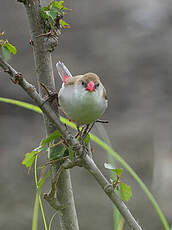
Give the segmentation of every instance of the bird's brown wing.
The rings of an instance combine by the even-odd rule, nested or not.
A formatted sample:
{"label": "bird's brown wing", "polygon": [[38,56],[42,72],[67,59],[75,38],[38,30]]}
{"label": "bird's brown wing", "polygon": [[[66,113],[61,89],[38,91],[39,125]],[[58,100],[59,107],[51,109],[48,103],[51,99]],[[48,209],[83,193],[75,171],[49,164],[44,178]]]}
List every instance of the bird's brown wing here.
{"label": "bird's brown wing", "polygon": [[103,88],[103,95],[106,100],[108,100],[107,94],[105,89],[103,85],[102,84]]}

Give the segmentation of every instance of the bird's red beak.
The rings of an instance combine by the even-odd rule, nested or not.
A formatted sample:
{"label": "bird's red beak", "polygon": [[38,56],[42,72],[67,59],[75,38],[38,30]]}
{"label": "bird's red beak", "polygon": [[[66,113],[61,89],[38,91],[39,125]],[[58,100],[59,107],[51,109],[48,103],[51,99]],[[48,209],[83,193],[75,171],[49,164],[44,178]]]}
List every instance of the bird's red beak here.
{"label": "bird's red beak", "polygon": [[95,90],[95,85],[93,81],[89,81],[91,82],[88,82],[86,89],[85,87],[86,90],[91,92]]}

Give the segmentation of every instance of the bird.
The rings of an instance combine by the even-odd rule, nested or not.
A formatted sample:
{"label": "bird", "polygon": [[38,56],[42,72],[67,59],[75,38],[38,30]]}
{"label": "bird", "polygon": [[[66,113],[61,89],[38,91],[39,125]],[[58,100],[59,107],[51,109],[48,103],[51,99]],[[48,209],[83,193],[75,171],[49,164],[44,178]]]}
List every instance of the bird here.
{"label": "bird", "polygon": [[64,113],[69,119],[75,123],[79,132],[79,127],[86,125],[88,131],[89,125],[95,123],[97,119],[101,117],[107,108],[108,102],[106,91],[97,74],[89,72],[82,75],[73,76],[67,68],[61,61],[56,63],[56,67],[59,75],[62,81],[62,86],[58,94],[59,105]]}

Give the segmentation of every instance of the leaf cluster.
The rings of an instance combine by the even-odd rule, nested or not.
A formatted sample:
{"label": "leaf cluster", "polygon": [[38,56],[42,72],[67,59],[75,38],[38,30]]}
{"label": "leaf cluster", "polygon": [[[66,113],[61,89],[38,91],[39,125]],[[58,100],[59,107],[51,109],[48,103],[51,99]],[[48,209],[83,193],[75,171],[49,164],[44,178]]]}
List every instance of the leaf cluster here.
{"label": "leaf cluster", "polygon": [[[30,170],[36,157],[39,153],[47,151],[50,149],[52,150],[50,151],[49,152],[49,163],[52,163],[56,161],[57,159],[62,158],[65,156],[68,156],[70,160],[73,160],[75,156],[74,152],[72,148],[65,145],[62,139],[59,139],[62,137],[61,133],[57,130],[51,134],[46,138],[42,140],[40,145],[36,148],[34,149],[30,152],[26,153],[23,161],[22,162],[23,166],[24,165]],[[87,134],[87,135],[84,140],[84,144],[87,145],[90,141],[90,134]],[[60,140],[59,142],[55,143],[53,142],[59,140]],[[79,136],[78,139],[79,140],[80,140]]]}
{"label": "leaf cluster", "polygon": [[[38,154],[42,152],[47,152],[48,150],[49,159],[48,164],[52,164],[58,160],[63,160],[65,156],[69,157],[70,160],[73,160],[75,156],[73,149],[64,144],[61,133],[57,130],[51,134],[46,138],[42,140],[40,145],[36,148],[34,149],[30,152],[26,153],[23,161],[22,162],[23,166],[24,165],[30,170]],[[88,143],[89,139],[90,140],[88,136],[85,139],[85,143]],[[54,142],[56,141],[57,143]],[[50,150],[52,151],[49,151]]]}
{"label": "leaf cluster", "polygon": [[[2,54],[5,60],[8,62],[10,59],[11,54],[16,54],[17,51],[15,47],[10,43],[9,42],[7,39],[3,40],[5,39],[0,39],[0,47],[2,51]],[[4,32],[1,32],[0,35],[1,38],[4,34]]]}
{"label": "leaf cluster", "polygon": [[40,11],[40,14],[44,22],[45,26],[45,31],[46,33],[51,32],[53,33],[54,32],[58,29],[62,28],[60,27],[66,28],[70,28],[70,25],[62,19],[64,17],[65,13],[65,11],[70,10],[70,9],[63,6],[64,1],[52,1],[54,2],[50,2],[50,4],[46,7],[42,7]]}
{"label": "leaf cluster", "polygon": [[[26,153],[23,161],[22,162],[23,166],[24,164],[28,169],[29,170],[30,170],[37,155],[42,152],[48,151],[49,146],[51,148],[53,144],[53,142],[56,138],[57,139],[62,136],[60,132],[58,130],[56,131],[51,134],[46,138],[42,140],[40,146],[39,146],[30,152]],[[63,154],[56,152],[56,158],[57,158]]]}
{"label": "leaf cluster", "polygon": [[118,192],[119,190],[120,195],[122,200],[126,201],[130,200],[130,199],[132,195],[132,191],[130,186],[120,181],[121,173],[122,175],[123,169],[121,168],[113,168],[115,167],[108,163],[106,163],[105,162],[104,167],[112,171],[115,175],[115,179],[111,180],[113,188],[117,190]]}

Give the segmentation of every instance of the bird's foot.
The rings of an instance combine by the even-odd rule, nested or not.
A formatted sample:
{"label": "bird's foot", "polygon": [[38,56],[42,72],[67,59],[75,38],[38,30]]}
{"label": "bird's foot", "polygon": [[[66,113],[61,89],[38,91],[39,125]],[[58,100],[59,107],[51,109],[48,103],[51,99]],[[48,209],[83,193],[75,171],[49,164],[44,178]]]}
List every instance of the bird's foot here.
{"label": "bird's foot", "polygon": [[95,123],[95,122],[92,123],[82,127],[82,129],[80,129],[80,126],[77,126],[77,131],[78,129],[77,135],[76,133],[75,138],[77,138],[82,146],[85,146],[89,143],[85,143],[88,141],[86,139],[89,133],[93,127]]}
{"label": "bird's foot", "polygon": [[46,97],[47,97],[43,103],[42,103],[41,107],[47,102],[48,102],[52,103],[54,100],[55,98],[57,100],[57,104],[59,105],[58,100],[58,93],[50,91],[45,85],[46,84],[41,83],[40,84],[44,89],[47,95]]}
{"label": "bird's foot", "polygon": [[101,120],[99,119],[95,121],[98,123],[109,123],[109,121],[105,120]]}
{"label": "bird's foot", "polygon": [[82,139],[84,143],[84,140],[87,136],[93,127],[95,123],[94,121],[92,124],[87,125],[84,131],[83,132]]}

